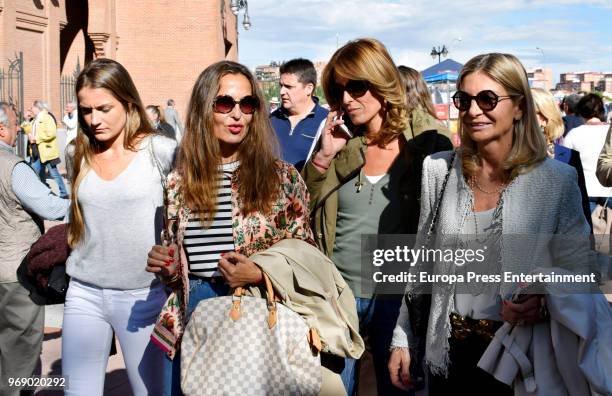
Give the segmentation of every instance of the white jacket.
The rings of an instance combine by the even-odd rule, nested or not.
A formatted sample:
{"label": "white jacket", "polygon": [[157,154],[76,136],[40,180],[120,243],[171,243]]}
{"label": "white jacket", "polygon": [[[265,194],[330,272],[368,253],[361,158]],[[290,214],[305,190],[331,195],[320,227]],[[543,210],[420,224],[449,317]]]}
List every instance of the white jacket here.
{"label": "white jacket", "polygon": [[[513,326],[506,322],[496,333],[494,338],[480,360],[478,366],[491,374],[498,380],[513,387],[516,396],[555,396],[562,395],[579,396],[612,395],[612,309],[603,294],[558,294],[551,291],[546,297],[546,302],[550,315],[550,320],[531,326]],[[557,273],[563,270],[556,268]]]}

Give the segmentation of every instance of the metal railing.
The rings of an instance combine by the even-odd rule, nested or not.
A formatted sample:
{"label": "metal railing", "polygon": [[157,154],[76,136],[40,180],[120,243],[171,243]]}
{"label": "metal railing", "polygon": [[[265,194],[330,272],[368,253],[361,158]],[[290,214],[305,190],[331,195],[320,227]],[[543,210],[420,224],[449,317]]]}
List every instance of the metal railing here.
{"label": "metal railing", "polygon": [[[19,123],[23,120],[24,108],[24,92],[23,53],[19,52],[14,59],[8,59],[8,69],[0,68],[0,101],[8,102],[15,107],[17,114],[17,118]],[[27,146],[27,141],[24,136],[20,135],[17,140],[16,147],[16,154],[22,157],[25,157]]]}
{"label": "metal railing", "polygon": [[60,78],[60,107],[62,114],[65,108],[66,104],[76,100],[75,91],[76,82],[77,78],[80,73],[81,69],[80,63],[77,57],[77,63],[75,69],[71,75],[62,75]]}
{"label": "metal railing", "polygon": [[65,106],[72,101],[75,101],[75,93],[76,77],[67,75],[62,75],[60,78],[60,108],[63,114]]}

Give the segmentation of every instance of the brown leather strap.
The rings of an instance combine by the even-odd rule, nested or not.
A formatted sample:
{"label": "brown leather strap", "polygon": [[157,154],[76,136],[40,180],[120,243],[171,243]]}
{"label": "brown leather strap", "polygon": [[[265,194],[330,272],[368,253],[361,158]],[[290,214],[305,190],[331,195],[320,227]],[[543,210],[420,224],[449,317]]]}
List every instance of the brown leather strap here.
{"label": "brown leather strap", "polygon": [[307,335],[307,339],[312,349],[314,349],[318,354],[322,349],[322,343],[318,332],[316,328],[312,327],[311,327]]}
{"label": "brown leather strap", "polygon": [[277,316],[274,289],[270,280],[267,274],[262,271],[264,280],[266,287],[266,291],[267,307],[269,312],[268,315],[268,327],[271,329],[276,325],[277,321]]}
{"label": "brown leather strap", "polygon": [[[268,326],[271,330],[276,325],[277,321],[277,313],[276,306],[277,296],[276,296],[271,282],[267,274],[262,271],[264,280],[266,287],[266,295],[268,314]],[[239,320],[241,316],[241,299],[245,292],[244,287],[236,287],[232,297],[232,307],[229,313],[230,318],[235,321]]]}

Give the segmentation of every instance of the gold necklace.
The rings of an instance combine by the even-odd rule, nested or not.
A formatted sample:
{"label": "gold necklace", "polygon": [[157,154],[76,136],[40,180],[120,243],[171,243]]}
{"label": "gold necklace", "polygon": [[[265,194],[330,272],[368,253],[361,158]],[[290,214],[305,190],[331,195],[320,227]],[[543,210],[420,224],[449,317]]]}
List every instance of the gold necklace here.
{"label": "gold necklace", "polygon": [[477,189],[481,192],[488,195],[499,194],[501,194],[505,188],[507,184],[508,183],[501,183],[496,187],[494,191],[488,191],[481,187],[477,181],[476,176],[472,175],[469,180],[469,184],[472,189],[475,187]]}

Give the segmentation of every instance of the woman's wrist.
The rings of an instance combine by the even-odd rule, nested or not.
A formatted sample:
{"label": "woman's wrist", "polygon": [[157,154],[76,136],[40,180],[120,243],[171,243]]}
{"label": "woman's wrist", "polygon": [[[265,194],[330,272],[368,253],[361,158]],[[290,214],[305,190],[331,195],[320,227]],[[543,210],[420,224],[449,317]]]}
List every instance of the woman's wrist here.
{"label": "woman's wrist", "polygon": [[264,283],[264,279],[263,272],[260,268],[257,279],[253,282],[253,284],[258,285],[260,285]]}
{"label": "woman's wrist", "polygon": [[392,352],[396,350],[406,350],[406,351],[410,348],[407,346],[391,345],[389,349],[390,352]]}
{"label": "woman's wrist", "polygon": [[319,151],[313,156],[312,161],[313,165],[320,169],[327,170],[329,167],[333,158],[333,156],[327,156],[323,154]]}
{"label": "woman's wrist", "polygon": [[167,286],[173,288],[180,283],[181,279],[180,275],[177,271],[177,273],[171,276],[161,276],[161,281]]}

